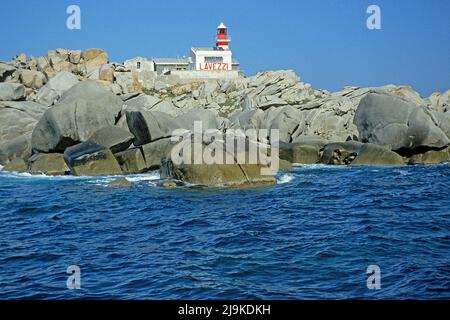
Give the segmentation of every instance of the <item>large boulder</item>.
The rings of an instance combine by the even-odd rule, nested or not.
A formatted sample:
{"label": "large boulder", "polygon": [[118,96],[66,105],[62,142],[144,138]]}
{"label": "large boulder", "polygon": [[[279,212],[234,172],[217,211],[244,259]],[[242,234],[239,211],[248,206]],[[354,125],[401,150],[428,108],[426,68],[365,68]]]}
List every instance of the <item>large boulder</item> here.
{"label": "large boulder", "polygon": [[25,160],[29,158],[32,154],[31,143],[31,132],[19,136],[1,143],[0,144],[0,164],[4,164],[8,163],[14,159],[20,158]]}
{"label": "large boulder", "polygon": [[27,159],[31,154],[31,133],[39,119],[45,111],[45,107],[37,103],[29,101],[9,101],[5,102],[0,102],[0,165],[8,162],[15,158],[20,158]]}
{"label": "large boulder", "polygon": [[165,113],[154,111],[146,111],[134,108],[128,108],[126,111],[126,118],[129,130],[135,137],[134,146],[140,146],[162,138],[166,138],[171,136],[173,131],[179,127],[174,118]]}
{"label": "large boulder", "polygon": [[67,72],[59,72],[52,78],[37,92],[36,97],[36,102],[46,106],[50,106],[56,102],[61,96],[64,92],[68,90],[78,82],[78,78],[74,74]]}
{"label": "large boulder", "polygon": [[288,143],[280,142],[280,158],[288,161],[292,163],[311,164],[318,163],[320,159],[319,153],[320,149],[318,146],[299,143]]}
{"label": "large boulder", "polygon": [[404,160],[401,156],[394,152],[384,147],[375,144],[365,143],[358,149],[356,159],[350,163],[351,166],[400,166],[405,164]]}
{"label": "large boulder", "polygon": [[126,100],[125,104],[130,107],[133,107],[139,109],[143,109],[147,111],[154,111],[163,112],[168,114],[172,116],[178,116],[183,112],[172,103],[168,101],[163,100],[155,96],[145,94],[141,94]]}
{"label": "large boulder", "polygon": [[85,63],[87,72],[89,73],[103,65],[109,64],[109,60],[108,55],[104,50],[96,48],[92,48],[83,52],[82,56],[84,63]]}
{"label": "large boulder", "polygon": [[39,119],[45,111],[45,107],[37,103],[28,101],[22,101],[18,102],[14,101],[8,101],[6,102],[0,102],[0,143],[2,143],[16,138],[24,134],[31,133]]}
{"label": "large boulder", "polygon": [[446,147],[446,148],[438,150],[430,150],[426,152],[414,155],[409,159],[408,164],[436,164],[444,162],[450,161],[450,147]]}
{"label": "large boulder", "polygon": [[4,166],[3,171],[14,172],[21,172],[19,173],[27,172],[28,170],[28,164],[24,159],[20,158],[14,158],[13,160],[8,163]]}
{"label": "large boulder", "polygon": [[261,127],[261,123],[263,119],[265,114],[263,110],[258,109],[250,110],[235,113],[230,116],[231,128],[239,128],[243,130],[252,129],[258,129]]}
{"label": "large boulder", "polygon": [[99,76],[99,80],[106,81],[112,83],[114,82],[114,68],[110,65],[105,64],[105,65],[100,66],[99,71],[98,69]]}
{"label": "large boulder", "polygon": [[3,82],[9,80],[13,77],[13,75],[17,69],[13,66],[5,63],[0,62],[0,82]]}
{"label": "large boulder", "polygon": [[95,143],[106,147],[110,149],[114,153],[120,152],[125,150],[134,142],[134,137],[131,133],[124,129],[117,126],[107,126],[100,129],[93,133],[89,140]]}
{"label": "large boulder", "polygon": [[87,140],[94,132],[106,126],[114,125],[121,110],[123,104],[122,100],[110,92],[94,81],[84,81],[76,84],[70,89],[64,93],[58,103],[46,111],[34,129],[32,137],[32,145],[34,150],[41,152],[62,152],[68,147]]}
{"label": "large boulder", "polygon": [[363,143],[355,141],[348,141],[341,143],[332,143],[326,144],[321,152],[321,157],[320,162],[326,164],[341,165],[364,166],[396,166],[405,164],[404,159],[396,153],[382,146],[369,143]]}
{"label": "large boulder", "polygon": [[141,146],[145,161],[146,168],[150,170],[159,169],[161,165],[161,160],[167,153],[170,149],[173,144],[171,143],[170,138],[166,138],[158,140]]}
{"label": "large boulder", "polygon": [[69,62],[73,64],[77,64],[80,63],[82,55],[82,51],[80,50],[73,50],[69,52],[69,57],[68,55]]}
{"label": "large boulder", "polygon": [[360,149],[363,143],[355,141],[348,141],[341,143],[330,143],[325,145],[321,151],[320,162],[324,164],[337,165],[349,165],[356,158],[358,150]]}
{"label": "large boulder", "polygon": [[[265,174],[261,169],[268,168],[257,161],[257,163],[250,163],[250,153],[246,150],[236,151],[233,153],[229,153],[223,149],[223,161],[206,163],[204,159],[198,165],[193,157],[199,156],[195,153],[196,146],[191,145],[191,156],[187,155],[188,162],[183,161],[179,161],[180,152],[183,153],[182,148],[186,144],[193,143],[188,140],[184,140],[173,146],[162,159],[161,168],[161,178],[173,179],[182,181],[187,183],[211,186],[226,186],[239,187],[269,185],[275,184],[277,179],[271,174]],[[200,146],[203,155],[209,154],[210,155],[217,154],[217,144],[222,142],[216,140],[209,144],[201,143]],[[227,154],[230,158],[231,162],[225,161]]]}
{"label": "large boulder", "polygon": [[90,176],[113,175],[121,175],[122,171],[120,166],[110,149],[106,147],[96,144],[90,141],[86,141],[77,145],[67,148],[64,153],[64,160],[71,170],[71,174],[79,176]]}
{"label": "large boulder", "polygon": [[26,87],[35,89],[39,89],[44,86],[47,81],[45,74],[39,71],[35,70],[31,70],[21,69],[20,72],[20,82],[26,86]]}
{"label": "large boulder", "polygon": [[22,84],[16,83],[0,83],[0,101],[14,101],[21,100],[25,99],[26,95],[26,91],[24,86]]}
{"label": "large boulder", "polygon": [[383,145],[389,145],[392,150],[412,150],[419,147],[443,147],[449,144],[450,140],[442,130],[435,124],[430,116],[423,107],[398,96],[382,93],[370,93],[363,98],[359,105],[354,118],[354,122],[358,128],[360,141],[373,143]]}
{"label": "large boulder", "polygon": [[271,136],[270,129],[279,130],[279,137],[280,141],[287,142],[292,142],[292,137],[298,134],[297,132],[299,128],[302,117],[300,111],[294,107],[288,106],[284,107],[280,107],[278,108],[272,107],[266,111],[264,117],[261,122],[261,129],[265,129],[269,130],[267,135]]}
{"label": "large boulder", "polygon": [[40,153],[42,154],[35,154],[28,159],[29,168],[29,172],[33,174],[59,175],[64,175],[70,172],[70,170],[64,160],[64,155],[59,153],[54,153],[46,154]]}
{"label": "large boulder", "polygon": [[114,154],[124,174],[134,174],[141,173],[147,171],[147,165],[142,152],[140,148],[131,148],[124,151]]}
{"label": "large boulder", "polygon": [[213,111],[205,109],[193,109],[177,117],[175,120],[179,128],[190,130],[194,130],[194,122],[200,122],[202,126],[202,130],[215,129],[218,127],[217,120],[217,115]]}
{"label": "large boulder", "polygon": [[434,112],[432,113],[436,122],[439,127],[446,135],[446,136],[450,138],[450,111],[446,111],[448,112]]}
{"label": "large boulder", "polygon": [[428,104],[430,109],[436,112],[449,112],[450,110],[450,90],[445,91],[447,92],[440,94],[442,93],[436,92],[432,93],[428,99]]}

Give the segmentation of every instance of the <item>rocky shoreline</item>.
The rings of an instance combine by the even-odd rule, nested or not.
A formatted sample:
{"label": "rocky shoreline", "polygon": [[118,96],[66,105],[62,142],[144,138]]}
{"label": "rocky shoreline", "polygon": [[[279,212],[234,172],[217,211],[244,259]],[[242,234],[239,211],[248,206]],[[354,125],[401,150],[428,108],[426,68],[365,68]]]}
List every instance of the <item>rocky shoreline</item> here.
{"label": "rocky shoreline", "polygon": [[316,163],[356,166],[393,166],[442,163],[450,160],[450,90],[423,98],[410,87],[390,85],[370,88],[348,87],[334,93],[314,89],[289,70],[263,72],[251,77],[243,77],[232,80],[188,80],[169,75],[154,76],[142,82],[138,73],[122,64],[109,62],[108,54],[101,49],[75,50],[50,50],[47,57],[28,58],[22,53],[9,62],[0,62],[0,163],[4,171],[28,172],[32,174],[63,175],[122,175],[140,173],[159,169],[167,187],[176,187],[179,181],[209,185],[248,186],[273,184],[277,180],[272,176],[262,176],[259,171],[265,164],[208,164],[177,165],[173,163],[170,152],[175,145],[170,140],[172,132],[177,129],[192,131],[194,121],[201,121],[204,129],[210,129],[224,135],[233,129],[278,129],[280,138],[279,151],[280,168],[288,171],[291,163],[311,164]]}

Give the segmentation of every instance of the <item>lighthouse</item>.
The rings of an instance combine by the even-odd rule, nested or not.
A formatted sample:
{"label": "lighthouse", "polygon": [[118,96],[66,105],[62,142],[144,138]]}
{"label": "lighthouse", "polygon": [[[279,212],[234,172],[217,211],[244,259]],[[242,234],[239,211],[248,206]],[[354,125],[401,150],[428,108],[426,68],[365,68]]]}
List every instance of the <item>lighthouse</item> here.
{"label": "lighthouse", "polygon": [[211,47],[195,47],[191,48],[190,59],[190,69],[198,71],[206,71],[212,74],[219,74],[225,71],[232,71],[233,67],[232,52],[229,47],[230,39],[228,35],[228,29],[222,21],[218,26],[215,38],[215,46]]}
{"label": "lighthouse", "polygon": [[[152,58],[151,62],[153,66],[153,71],[158,75],[175,75],[183,79],[234,79],[240,77],[239,62],[234,59],[229,44],[231,40],[228,33],[228,28],[222,21],[217,27],[215,31],[211,32],[213,36],[212,43],[207,47],[191,47],[190,53],[188,58]],[[143,66],[141,60],[127,62],[138,71]]]}
{"label": "lighthouse", "polygon": [[228,50],[229,48],[229,42],[231,41],[229,38],[227,32],[228,34],[227,28],[222,21],[218,27],[217,26],[216,46],[217,49],[222,50]]}

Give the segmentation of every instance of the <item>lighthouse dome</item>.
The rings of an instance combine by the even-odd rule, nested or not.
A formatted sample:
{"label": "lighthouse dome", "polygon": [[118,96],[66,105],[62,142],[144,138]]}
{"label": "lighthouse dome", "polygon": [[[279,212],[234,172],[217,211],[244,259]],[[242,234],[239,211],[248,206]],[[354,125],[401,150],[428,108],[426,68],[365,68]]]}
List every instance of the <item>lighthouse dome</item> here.
{"label": "lighthouse dome", "polygon": [[227,28],[222,21],[219,26],[218,25],[217,29],[226,29]]}

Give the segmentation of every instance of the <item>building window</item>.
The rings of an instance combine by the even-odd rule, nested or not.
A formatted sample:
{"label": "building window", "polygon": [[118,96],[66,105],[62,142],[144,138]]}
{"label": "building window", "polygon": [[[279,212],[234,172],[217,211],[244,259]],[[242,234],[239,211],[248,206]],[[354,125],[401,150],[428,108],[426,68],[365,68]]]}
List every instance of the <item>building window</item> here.
{"label": "building window", "polygon": [[141,67],[141,62],[137,62],[137,69],[140,69]]}
{"label": "building window", "polygon": [[205,59],[205,63],[222,63],[223,61],[223,57],[217,56],[206,56]]}

